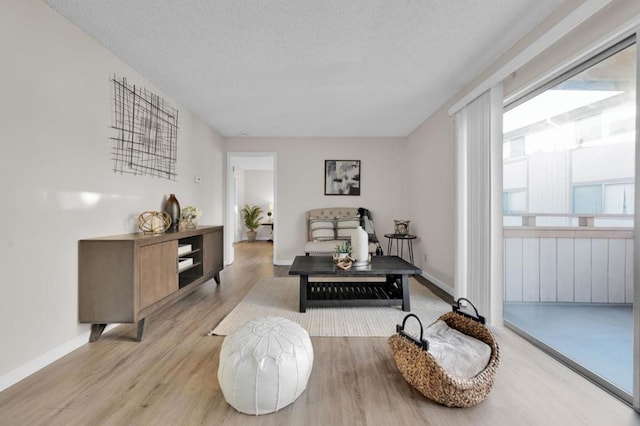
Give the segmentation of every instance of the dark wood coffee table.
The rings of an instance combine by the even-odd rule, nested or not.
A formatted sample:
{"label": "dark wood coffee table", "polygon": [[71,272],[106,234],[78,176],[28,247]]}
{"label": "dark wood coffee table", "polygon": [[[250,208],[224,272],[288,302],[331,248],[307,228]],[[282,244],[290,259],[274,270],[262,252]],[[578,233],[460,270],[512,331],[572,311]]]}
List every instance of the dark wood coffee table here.
{"label": "dark wood coffee table", "polygon": [[[306,312],[306,307],[319,306],[402,305],[403,311],[410,311],[410,297],[408,281],[409,276],[422,273],[421,269],[396,256],[373,256],[369,265],[361,267],[353,267],[349,270],[343,270],[336,266],[331,256],[296,256],[289,270],[289,275],[300,275],[300,312]],[[349,281],[325,282],[311,281],[309,277],[385,277],[385,281]]]}

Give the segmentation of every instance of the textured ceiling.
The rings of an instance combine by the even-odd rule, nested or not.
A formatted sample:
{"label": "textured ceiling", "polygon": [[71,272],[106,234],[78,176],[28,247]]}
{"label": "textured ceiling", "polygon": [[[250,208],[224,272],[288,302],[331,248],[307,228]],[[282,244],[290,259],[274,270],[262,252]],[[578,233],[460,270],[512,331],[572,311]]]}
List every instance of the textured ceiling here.
{"label": "textured ceiling", "polygon": [[561,0],[221,0],[46,0],[50,5],[151,81],[226,136],[359,136],[402,137],[407,135],[468,82],[561,4]]}

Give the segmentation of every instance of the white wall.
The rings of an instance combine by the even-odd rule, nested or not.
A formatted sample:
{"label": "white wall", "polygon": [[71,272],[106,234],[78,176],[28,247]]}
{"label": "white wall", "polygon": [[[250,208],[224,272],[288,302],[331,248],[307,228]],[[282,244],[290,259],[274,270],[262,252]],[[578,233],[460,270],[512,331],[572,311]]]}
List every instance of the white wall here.
{"label": "white wall", "polygon": [[[83,238],[125,233],[135,230],[134,219],[141,211],[162,209],[164,197],[174,192],[182,205],[190,204],[203,209],[202,224],[223,224],[223,160],[224,138],[39,0],[5,0],[0,3],[0,50],[2,57],[0,80],[2,99],[0,115],[2,138],[0,145],[0,194],[2,213],[0,225],[0,335],[3,339],[0,354],[0,388],[30,369],[38,357],[44,357],[86,334],[89,326],[78,323],[77,292],[77,241]],[[114,174],[111,158],[111,84],[109,79],[114,73],[159,94],[179,109],[177,181],[148,177]],[[202,177],[202,184],[193,182],[196,175]]]}
{"label": "white wall", "polygon": [[236,222],[235,231],[235,237],[234,242],[241,241],[246,238],[245,228],[243,224],[243,219],[241,211],[242,207],[246,204],[245,199],[245,177],[244,170],[237,167],[236,166],[233,172],[236,180],[236,184],[237,200],[236,199],[237,210],[235,224]]}
{"label": "white wall", "polygon": [[[393,219],[408,219],[409,212],[406,200],[408,195],[406,186],[407,159],[405,155],[405,140],[401,138],[229,138],[227,147],[229,152],[272,152],[277,154],[276,181],[276,203],[274,239],[275,260],[276,264],[290,264],[295,256],[303,254],[306,230],[304,220],[305,211],[316,208],[327,207],[365,207],[373,212],[377,234],[386,250],[386,240],[382,235],[393,230]],[[361,160],[362,187],[360,196],[324,196],[324,161],[329,159]]]}
{"label": "white wall", "polygon": [[412,220],[409,231],[419,236],[414,243],[414,256],[415,262],[430,280],[453,294],[454,254],[454,223],[455,219],[454,196],[454,119],[448,116],[446,110],[442,107],[438,112],[430,117],[409,136],[406,156],[408,173],[407,188],[409,194],[408,203],[409,208],[408,217]]}

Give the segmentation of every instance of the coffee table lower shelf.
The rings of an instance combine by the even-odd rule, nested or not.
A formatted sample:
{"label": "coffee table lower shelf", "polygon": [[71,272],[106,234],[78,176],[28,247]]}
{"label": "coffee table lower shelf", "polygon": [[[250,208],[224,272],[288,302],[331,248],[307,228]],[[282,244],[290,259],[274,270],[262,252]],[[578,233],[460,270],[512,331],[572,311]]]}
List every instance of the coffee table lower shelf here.
{"label": "coffee table lower shelf", "polygon": [[395,282],[391,283],[383,282],[307,282],[306,306],[378,306],[403,305],[403,294],[401,286]]}

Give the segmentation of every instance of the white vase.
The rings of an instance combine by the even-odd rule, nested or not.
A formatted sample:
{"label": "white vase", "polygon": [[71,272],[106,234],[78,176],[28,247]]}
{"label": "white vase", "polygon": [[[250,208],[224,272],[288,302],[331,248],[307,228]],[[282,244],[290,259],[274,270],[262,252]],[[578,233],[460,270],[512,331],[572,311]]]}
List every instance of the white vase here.
{"label": "white vase", "polygon": [[354,232],[352,236],[352,256],[355,260],[353,264],[355,266],[363,266],[369,264],[368,253],[368,235],[366,231],[359,225]]}

